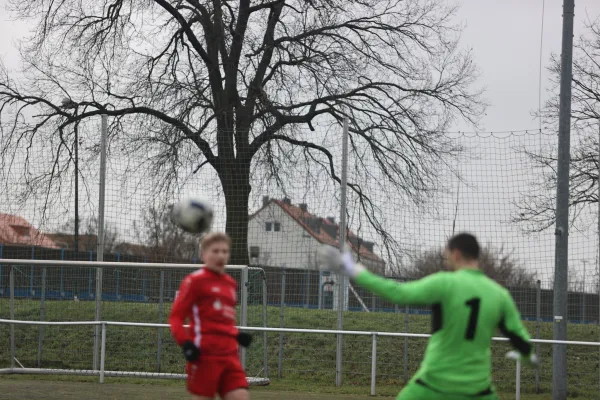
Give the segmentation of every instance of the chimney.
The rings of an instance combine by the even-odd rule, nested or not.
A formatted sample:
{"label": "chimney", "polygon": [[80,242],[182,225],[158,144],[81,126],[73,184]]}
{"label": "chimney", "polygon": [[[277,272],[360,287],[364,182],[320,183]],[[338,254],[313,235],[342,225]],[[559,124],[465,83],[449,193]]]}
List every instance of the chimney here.
{"label": "chimney", "polygon": [[315,233],[319,234],[321,230],[322,222],[323,221],[319,218],[311,218],[307,220],[309,228],[313,230]]}
{"label": "chimney", "polygon": [[327,216],[327,220],[332,224],[335,224],[335,217],[333,217],[329,216],[328,218]]}
{"label": "chimney", "polygon": [[269,196],[263,196],[262,201],[262,206],[265,207],[267,205],[270,200]]}
{"label": "chimney", "polygon": [[287,197],[286,197],[283,199],[283,203],[287,205],[291,205],[291,199]]}
{"label": "chimney", "polygon": [[308,211],[308,207],[306,203],[301,203],[300,202],[299,207],[303,212],[307,212]]}

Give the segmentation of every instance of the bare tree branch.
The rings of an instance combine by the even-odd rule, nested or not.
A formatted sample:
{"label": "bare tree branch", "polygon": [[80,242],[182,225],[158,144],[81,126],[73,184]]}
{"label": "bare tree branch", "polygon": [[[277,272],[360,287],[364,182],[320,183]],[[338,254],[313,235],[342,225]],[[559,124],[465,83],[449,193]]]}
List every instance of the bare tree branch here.
{"label": "bare tree branch", "polygon": [[[443,133],[457,118],[476,124],[486,105],[476,85],[477,71],[470,54],[460,50],[459,40],[462,27],[453,22],[456,9],[439,0],[274,0],[154,0],[150,1],[118,0],[95,2],[88,0],[10,0],[14,15],[37,28],[33,37],[22,42],[21,51],[24,67],[18,74],[0,68],[0,151],[6,171],[16,172],[15,156],[49,142],[43,173],[27,166],[21,167],[28,183],[22,197],[35,196],[45,186],[48,200],[61,197],[68,187],[67,173],[73,164],[66,151],[74,139],[70,128],[76,123],[84,129],[102,114],[111,116],[110,146],[144,159],[140,164],[127,164],[126,171],[144,171],[158,181],[152,186],[159,196],[168,196],[177,184],[181,170],[194,171],[208,164],[217,172],[227,208],[226,230],[233,236],[233,262],[247,264],[247,231],[249,198],[256,182],[273,183],[285,190],[292,180],[290,168],[303,168],[308,178],[324,177],[337,184],[333,147],[338,143],[343,118],[351,119],[350,144],[361,178],[351,184],[364,218],[380,236],[391,258],[403,252],[400,243],[392,237],[377,196],[388,191],[404,201],[422,205],[438,185],[436,165],[461,151]],[[87,160],[96,157],[98,145],[95,135],[84,136]],[[76,105],[76,113],[60,107],[65,96]]]}
{"label": "bare tree branch", "polygon": [[[584,229],[591,224],[591,215],[597,212],[590,207],[598,202],[598,132],[600,120],[600,39],[600,21],[588,22],[588,32],[576,41],[573,65],[572,109],[571,116],[574,132],[570,168],[570,218],[572,227],[576,229]],[[557,158],[555,149],[549,148],[540,153],[524,152],[539,171],[543,178],[535,189],[523,195],[518,204],[518,214],[513,217],[513,221],[517,223],[527,232],[539,232],[554,226],[557,173]],[[558,87],[560,76],[560,61],[558,55],[553,55],[548,69],[552,75],[552,96],[546,103],[541,116],[547,130],[557,131],[559,110]]]}

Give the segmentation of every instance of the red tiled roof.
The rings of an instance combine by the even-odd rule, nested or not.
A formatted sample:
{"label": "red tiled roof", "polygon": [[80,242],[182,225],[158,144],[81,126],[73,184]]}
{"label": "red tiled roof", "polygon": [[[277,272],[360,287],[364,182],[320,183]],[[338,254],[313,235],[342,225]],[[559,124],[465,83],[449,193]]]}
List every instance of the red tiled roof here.
{"label": "red tiled roof", "polygon": [[[310,234],[321,243],[337,247],[339,247],[339,240],[335,237],[330,235],[327,230],[337,232],[339,225],[332,222],[328,219],[319,217],[301,209],[300,207],[290,204],[288,204],[281,200],[271,199],[263,208],[272,203],[276,204],[284,210],[288,214],[302,227]],[[360,258],[365,258],[377,262],[384,262],[381,258],[374,253],[368,250],[366,246],[361,246],[358,248],[349,242],[347,240],[347,243],[355,252],[359,254]],[[319,219],[322,228],[317,231],[308,226],[305,222],[305,219]],[[356,237],[356,234],[350,231],[348,233],[348,237]],[[249,217],[252,218],[258,214],[258,212]],[[329,227],[330,229],[325,229]]]}
{"label": "red tiled roof", "polygon": [[9,244],[29,245],[50,248],[59,248],[59,246],[52,240],[33,226],[23,218],[18,216],[0,213],[0,243]]}

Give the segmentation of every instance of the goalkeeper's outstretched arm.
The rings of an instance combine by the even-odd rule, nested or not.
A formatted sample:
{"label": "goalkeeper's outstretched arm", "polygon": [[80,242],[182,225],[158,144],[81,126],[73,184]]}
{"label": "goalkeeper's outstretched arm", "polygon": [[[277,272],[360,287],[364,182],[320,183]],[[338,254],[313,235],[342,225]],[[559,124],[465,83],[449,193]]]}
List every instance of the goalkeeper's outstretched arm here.
{"label": "goalkeeper's outstretched arm", "polygon": [[346,251],[340,254],[339,250],[330,246],[322,246],[318,252],[319,264],[321,268],[345,274],[355,279],[356,283],[385,299],[397,304],[420,304],[425,305],[434,304],[442,301],[449,286],[448,274],[443,271],[413,282],[403,283],[399,283],[393,280],[382,277],[372,273],[359,263],[355,262],[350,252]]}
{"label": "goalkeeper's outstretched arm", "polygon": [[415,281],[404,283],[400,283],[377,275],[370,272],[363,267],[354,278],[356,283],[377,295],[395,304],[416,305],[428,305],[441,302],[448,286],[448,281],[444,272],[437,273]]}

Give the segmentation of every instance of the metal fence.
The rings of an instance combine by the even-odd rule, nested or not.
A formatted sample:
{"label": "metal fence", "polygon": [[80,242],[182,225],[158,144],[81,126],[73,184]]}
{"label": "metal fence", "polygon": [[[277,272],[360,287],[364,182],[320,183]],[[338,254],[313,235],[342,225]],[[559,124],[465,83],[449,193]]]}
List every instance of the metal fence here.
{"label": "metal fence", "polygon": [[[180,264],[135,264],[129,263],[40,260],[8,260],[2,260],[1,268],[2,284],[2,296],[0,300],[0,317],[15,319],[49,321],[69,321],[110,319],[115,321],[164,323],[169,314],[175,294],[183,277],[200,265]],[[238,288],[239,308],[237,317],[239,325],[267,326],[265,271],[245,266],[228,266],[229,273],[240,283]],[[159,372],[163,366],[162,354],[163,344],[168,336],[159,329],[156,341],[156,368]],[[100,332],[96,330],[88,339],[94,340],[92,368],[98,369],[99,338]],[[41,366],[45,340],[44,329],[39,329],[36,365]],[[242,362],[246,355],[242,351]]]}
{"label": "metal fence", "polygon": [[[0,369],[0,374],[42,374],[99,376],[100,383],[104,383],[105,377],[128,377],[174,379],[185,379],[186,375],[176,370],[183,371],[184,364],[182,360],[175,362],[176,367],[168,372],[149,372],[144,369],[144,354],[126,354],[116,346],[112,336],[119,336],[122,330],[133,328],[137,330],[160,329],[169,328],[166,324],[102,321],[45,322],[39,321],[23,321],[11,319],[0,319],[0,327],[9,325],[11,333],[10,365]],[[98,369],[84,369],[76,363],[69,363],[59,368],[52,366],[25,367],[19,360],[20,355],[27,352],[24,348],[17,351],[15,329],[22,331],[32,327],[66,328],[62,331],[70,331],[92,326],[100,326],[101,336],[100,364]],[[394,340],[401,339],[414,341],[429,338],[428,334],[400,333],[359,331],[253,327],[240,327],[246,330],[258,332],[284,335],[309,336],[309,341],[318,343],[331,336],[341,334],[351,339],[351,343],[361,342],[364,346],[359,349],[351,349],[362,358],[362,362],[355,366],[352,375],[361,377],[362,381],[368,382],[371,395],[376,395],[377,381],[387,381],[389,376],[388,366],[386,359],[390,350],[389,343]],[[496,343],[493,364],[495,374],[503,374],[504,378],[511,377],[495,384],[503,392],[514,390],[516,400],[520,399],[523,386],[523,379],[531,375],[532,370],[523,371],[518,360],[513,373],[506,373],[513,369],[510,362],[497,355],[506,349]],[[600,342],[537,340],[533,339],[533,343],[544,345],[560,345],[592,347],[600,347]],[[248,377],[249,385],[264,385],[269,383],[269,378]],[[326,361],[316,359],[306,366],[306,372],[323,373],[323,370],[315,370],[315,361]],[[598,390],[597,386],[582,389],[581,393],[592,393]],[[85,365],[86,352],[80,354],[80,365]],[[494,341],[501,344],[509,339],[494,337]],[[134,356],[132,364],[124,361],[128,356]],[[303,361],[287,359],[286,363]],[[548,360],[541,366],[547,368]],[[524,388],[526,392],[532,388]]]}
{"label": "metal fence", "polygon": [[[129,323],[163,324],[169,312],[174,293],[183,278],[195,265],[110,263],[27,260],[5,260],[0,260],[1,276],[0,318],[30,321],[92,321],[96,318],[96,266],[104,264],[99,320]],[[241,289],[247,288],[246,294],[240,293],[239,325],[284,329],[336,330],[338,312],[332,309],[332,291],[322,290],[321,299],[315,288],[320,274],[316,271],[299,271],[268,268],[248,268],[245,277],[242,269],[229,269]],[[344,330],[405,334],[392,336],[382,334],[378,339],[377,380],[385,384],[400,385],[408,380],[418,367],[426,344],[425,340],[414,339],[430,332],[429,309],[422,307],[389,305],[382,299],[356,288],[369,313],[351,296],[350,307],[344,313]],[[309,340],[294,332],[272,331],[262,333],[244,359],[249,375],[257,377],[304,379],[307,372],[320,382],[332,385],[335,381],[336,341],[329,334]],[[96,332],[93,325],[71,326],[68,330],[55,326],[15,327],[16,362],[27,368],[98,370],[93,349],[100,351],[101,331]],[[180,373],[182,368],[179,351],[167,332],[161,326],[154,335],[144,329],[123,325],[110,334],[107,343],[109,351],[124,354],[122,359],[109,369],[150,373]],[[544,320],[544,301],[551,298],[551,291],[538,288],[511,289],[532,336],[543,340],[552,338],[552,324]],[[365,369],[372,343],[362,337],[346,336],[342,346],[344,384],[367,385],[371,372]],[[600,358],[597,352],[579,351],[577,347],[569,347],[570,361],[569,373],[571,391],[586,393],[598,388],[597,364]],[[586,315],[586,324],[569,323],[569,340],[596,342],[600,332],[597,324],[590,323],[597,317],[597,295],[589,293],[572,293],[572,310]],[[536,371],[525,371],[522,380],[524,391],[545,392],[551,383],[547,367]],[[503,378],[497,383],[504,392],[515,380],[506,381],[509,367],[501,358],[508,346],[498,345],[500,350],[495,351],[495,370]],[[10,365],[12,358],[7,352],[11,347],[9,331],[0,332],[0,367]],[[537,349],[546,364],[551,362],[551,346],[543,345]]]}
{"label": "metal fence", "polygon": [[[327,272],[317,270],[284,268],[265,265],[254,265],[250,273],[250,287],[257,289],[249,292],[249,304],[262,303],[261,286],[264,280],[268,288],[266,301],[269,306],[281,306],[283,297],[283,306],[310,309],[332,309],[334,305],[334,290],[337,286],[336,278]],[[164,271],[153,269],[112,268],[103,274],[102,300],[107,301],[126,301],[156,303],[161,298],[165,301],[172,301],[184,272],[169,269]],[[86,300],[94,299],[96,277],[92,269],[75,271],[63,268],[47,269],[45,298],[55,300],[75,299]],[[534,286],[520,287],[507,287],[517,304],[523,318],[527,320],[551,322],[553,317],[553,290],[551,281],[538,280]],[[568,294],[568,321],[572,323],[594,324],[599,322],[599,298],[596,284],[592,278],[588,285],[581,281],[575,281],[571,286],[580,290],[570,290]],[[96,261],[96,252],[76,252],[65,249],[50,249],[38,247],[0,245],[0,255],[4,258],[73,261]],[[399,312],[398,306],[386,301],[359,287],[353,287],[348,294],[347,310],[354,311]],[[16,272],[16,297],[41,298],[42,269],[29,265],[22,265]],[[105,262],[138,263],[158,262],[157,260],[117,253],[104,255]],[[9,296],[8,285],[8,271],[0,266],[0,298]],[[408,314],[428,314],[430,310],[425,307],[408,307]],[[388,276],[403,283],[407,278]],[[185,264],[197,264],[195,260],[190,260]],[[255,271],[263,271],[262,275]]]}

